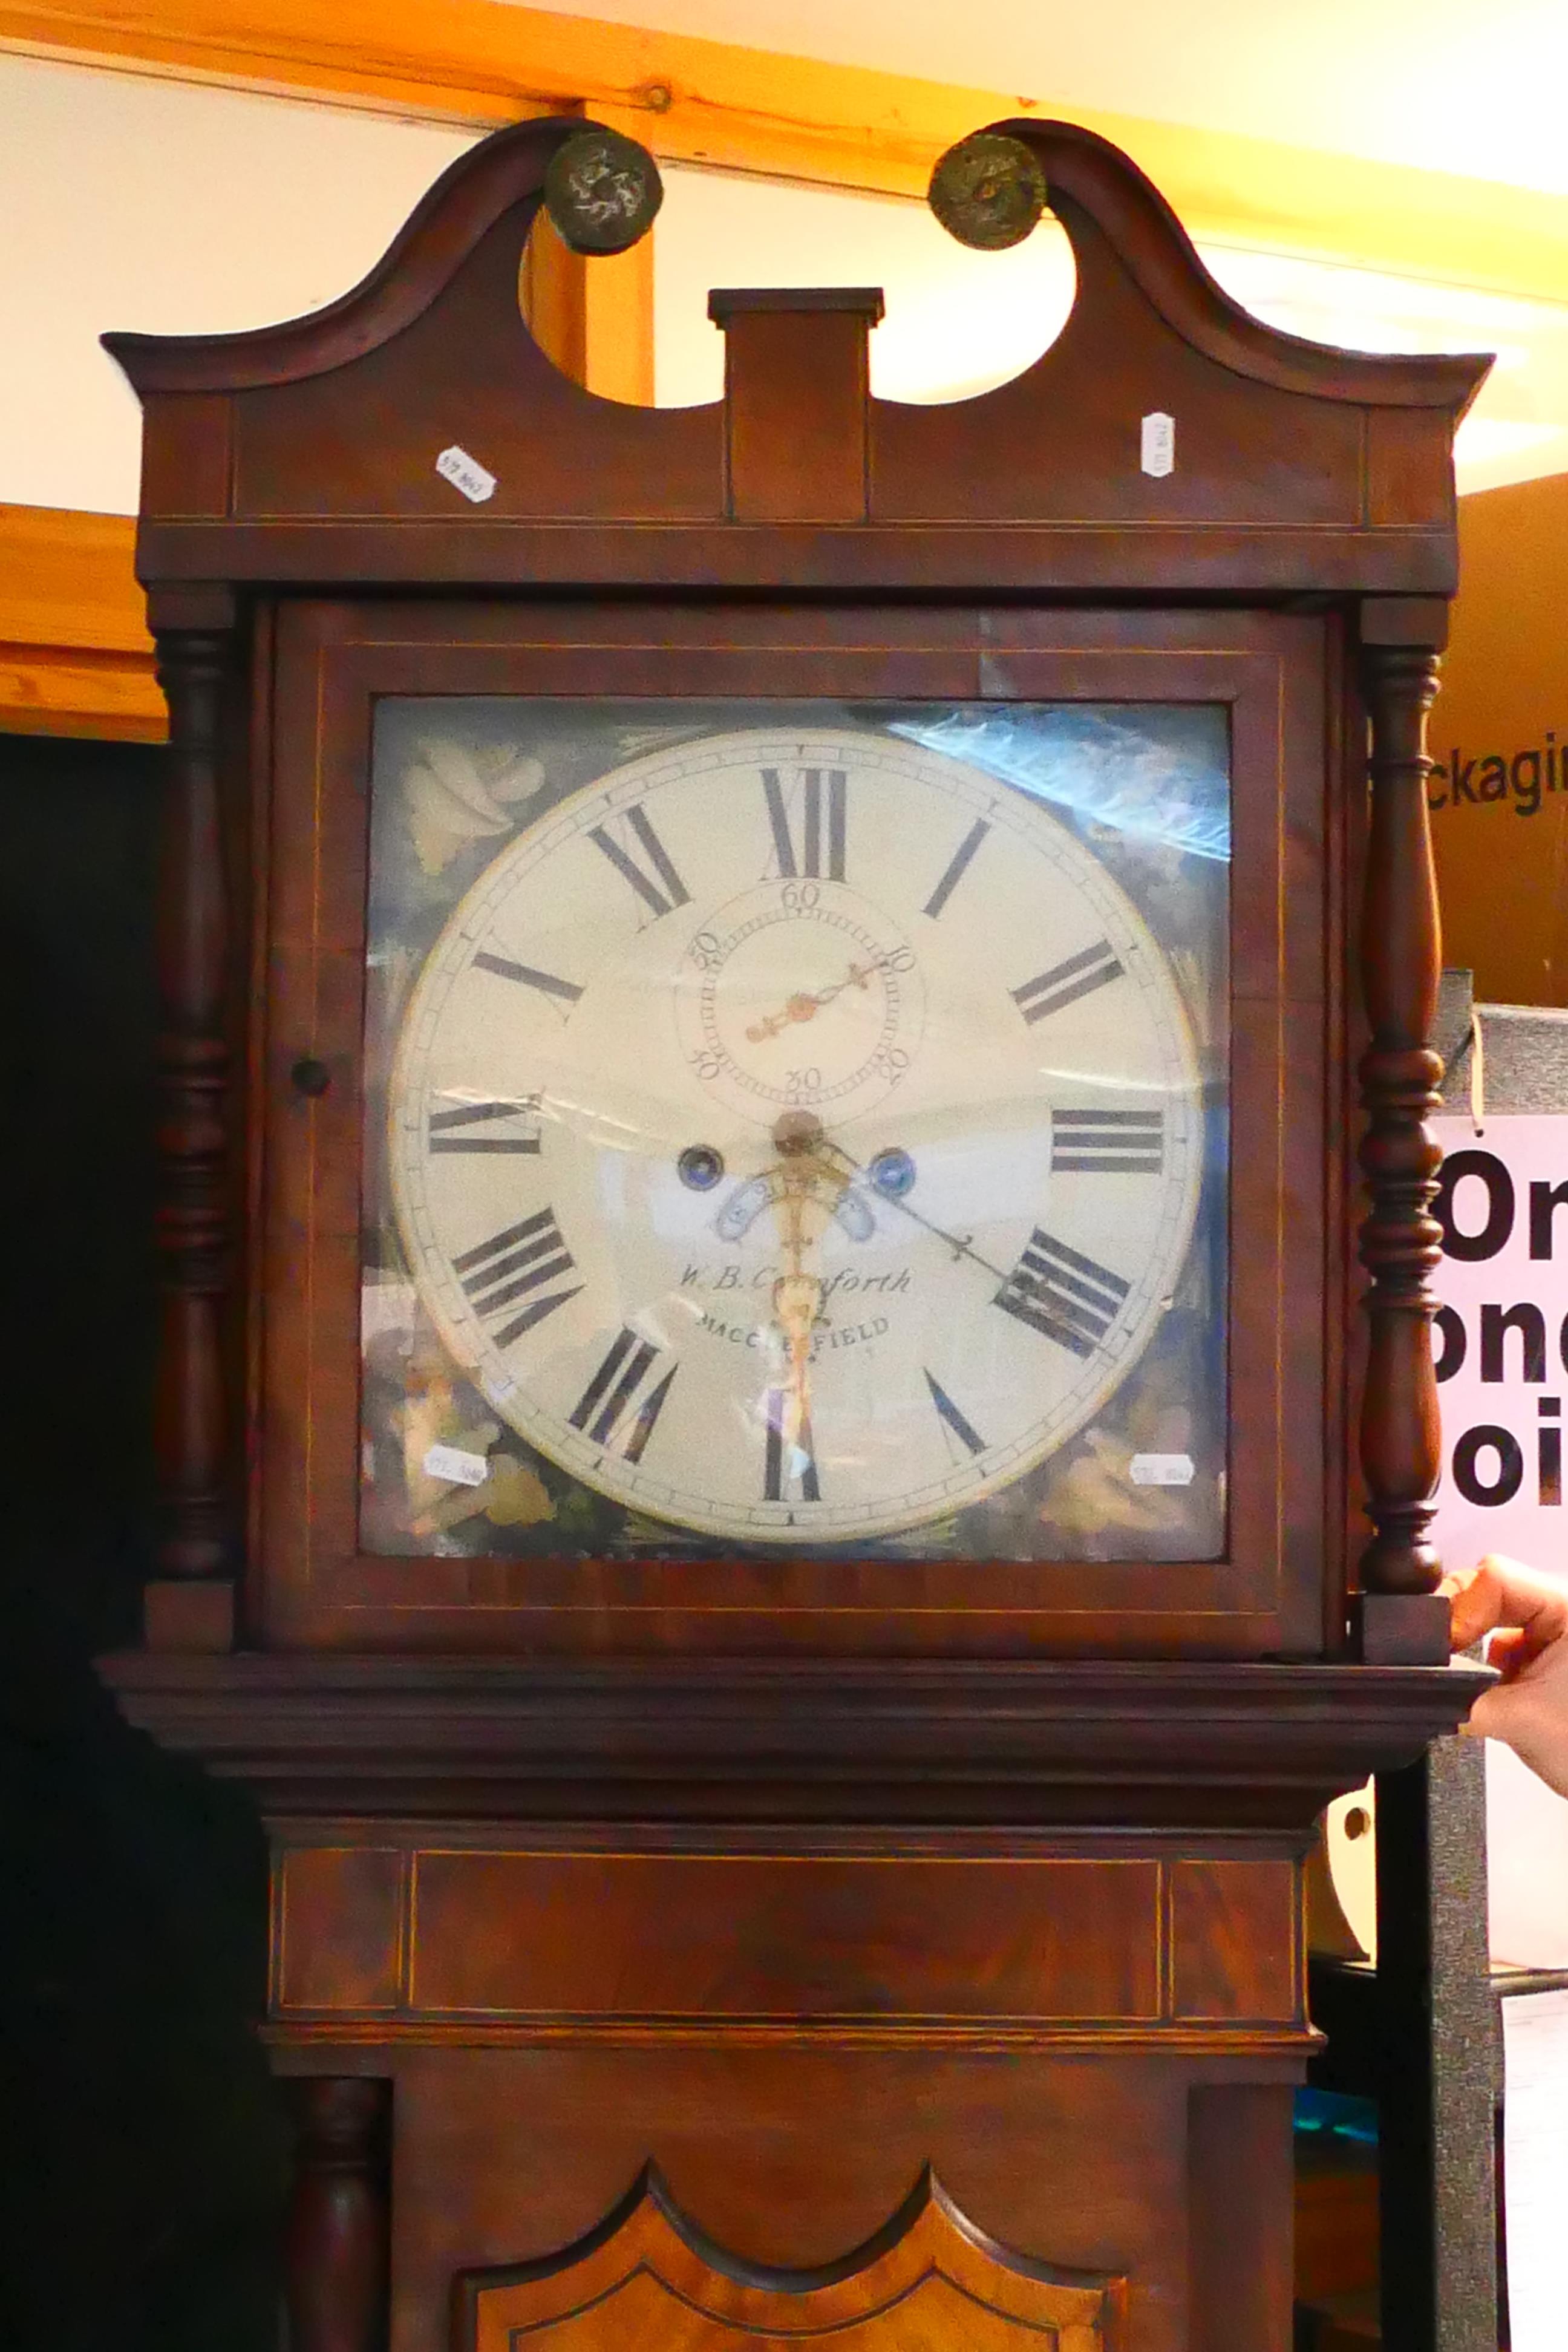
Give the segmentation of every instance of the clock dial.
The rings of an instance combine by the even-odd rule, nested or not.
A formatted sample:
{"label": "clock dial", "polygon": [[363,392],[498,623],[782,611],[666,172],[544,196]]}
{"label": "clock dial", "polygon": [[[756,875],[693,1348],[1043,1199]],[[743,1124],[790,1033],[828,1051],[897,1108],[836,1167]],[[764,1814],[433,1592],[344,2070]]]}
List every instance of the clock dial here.
{"label": "clock dial", "polygon": [[505,1424],[584,1486],[669,1526],[752,1544],[847,1546],[950,1517],[1063,1448],[1126,1380],[1172,1306],[1191,1238],[1204,1154],[1199,1072],[1180,989],[1144,916],[1077,833],[1033,797],[977,768],[873,727],[752,727],[676,742],[616,767],[515,834],[459,898],[408,996],[389,1092],[388,1162],[403,1255],[444,1348]]}

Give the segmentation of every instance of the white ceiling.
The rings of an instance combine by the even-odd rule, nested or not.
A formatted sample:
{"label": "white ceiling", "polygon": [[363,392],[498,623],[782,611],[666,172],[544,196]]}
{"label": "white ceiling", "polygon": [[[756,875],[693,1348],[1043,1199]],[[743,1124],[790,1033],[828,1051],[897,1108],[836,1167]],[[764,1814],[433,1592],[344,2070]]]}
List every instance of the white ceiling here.
{"label": "white ceiling", "polygon": [[532,6],[1005,92],[1069,115],[1077,109],[1119,111],[1568,194],[1568,0],[994,0],[977,7],[950,0],[525,0]]}

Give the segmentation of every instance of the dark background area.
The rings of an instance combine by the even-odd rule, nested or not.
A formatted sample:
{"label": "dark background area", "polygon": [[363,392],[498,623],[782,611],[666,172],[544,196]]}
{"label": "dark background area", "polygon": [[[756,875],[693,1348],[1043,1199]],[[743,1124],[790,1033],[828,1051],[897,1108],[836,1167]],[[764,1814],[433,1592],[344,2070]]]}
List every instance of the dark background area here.
{"label": "dark background area", "polygon": [[265,1847],[244,1797],[165,1754],[124,1724],[90,1668],[92,1656],[135,1640],[149,1540],[149,1410],[155,1283],[152,1247],[154,833],[163,753],[158,748],[0,735],[0,954],[4,960],[4,1086],[11,1117],[5,1322],[15,1353],[0,1572],[0,2347],[22,2352],[271,2352],[277,2342],[275,2250],[287,2154],[286,2125],[253,2029],[264,2003]]}

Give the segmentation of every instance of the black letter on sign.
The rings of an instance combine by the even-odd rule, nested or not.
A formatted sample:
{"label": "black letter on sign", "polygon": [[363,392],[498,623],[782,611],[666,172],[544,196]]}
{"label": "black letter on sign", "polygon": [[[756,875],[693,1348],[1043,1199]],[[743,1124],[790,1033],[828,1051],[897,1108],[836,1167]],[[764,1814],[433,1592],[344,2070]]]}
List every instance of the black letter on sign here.
{"label": "black letter on sign", "polygon": [[1466,1358],[1468,1340],[1463,1319],[1453,1307],[1446,1306],[1437,1308],[1434,1320],[1435,1328],[1441,1340],[1441,1348],[1435,1360],[1435,1373],[1438,1383],[1444,1382],[1461,1370]]}
{"label": "black letter on sign", "polygon": [[[1555,1420],[1544,1422],[1538,1431],[1539,1500],[1543,1507],[1561,1507],[1563,1498],[1562,1483],[1562,1430]],[[1560,1414],[1560,1399],[1543,1398],[1538,1402],[1538,1412],[1543,1416]]]}
{"label": "black letter on sign", "polygon": [[1544,1318],[1539,1306],[1523,1301],[1505,1310],[1500,1305],[1483,1304],[1480,1312],[1481,1380],[1485,1382],[1501,1382],[1505,1378],[1505,1339],[1510,1328],[1519,1334],[1521,1377],[1527,1381],[1539,1383],[1545,1380],[1546,1339]]}
{"label": "black letter on sign", "polygon": [[1530,1255],[1531,1259],[1550,1260],[1552,1255],[1552,1239],[1554,1213],[1557,1208],[1568,1202],[1568,1182],[1553,1186],[1542,1180],[1530,1184]]}
{"label": "black letter on sign", "polygon": [[[1443,1229],[1444,1254],[1462,1262],[1479,1262],[1496,1256],[1511,1236],[1515,1210],[1514,1187],[1508,1170],[1492,1151],[1466,1150],[1447,1156],[1443,1165],[1432,1213]],[[1488,1212],[1485,1224],[1475,1234],[1460,1232],[1455,1216],[1454,1195],[1460,1182],[1473,1176],[1487,1187]]]}
{"label": "black letter on sign", "polygon": [[[1511,1502],[1522,1483],[1524,1465],[1521,1448],[1510,1431],[1497,1425],[1479,1425],[1464,1433],[1454,1448],[1452,1470],[1455,1486],[1467,1502],[1479,1507],[1498,1507]],[[1484,1487],[1477,1475],[1477,1456],[1489,1448],[1498,1454],[1498,1473],[1495,1484]]]}

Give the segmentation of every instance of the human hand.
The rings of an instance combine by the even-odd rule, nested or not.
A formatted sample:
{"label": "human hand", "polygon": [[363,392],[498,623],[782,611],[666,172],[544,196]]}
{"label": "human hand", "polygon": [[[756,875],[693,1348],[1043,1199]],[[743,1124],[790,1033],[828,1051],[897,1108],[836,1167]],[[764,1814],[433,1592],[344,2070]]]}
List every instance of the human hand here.
{"label": "human hand", "polygon": [[1441,1590],[1452,1601],[1452,1646],[1461,1652],[1491,1633],[1489,1658],[1502,1678],[1473,1705],[1466,1730],[1506,1742],[1555,1790],[1568,1794],[1568,1590],[1534,1570],[1504,1556],[1489,1556],[1468,1573],[1446,1580]]}

